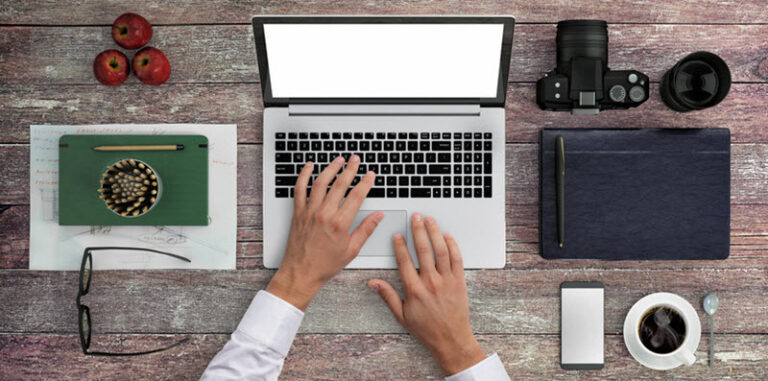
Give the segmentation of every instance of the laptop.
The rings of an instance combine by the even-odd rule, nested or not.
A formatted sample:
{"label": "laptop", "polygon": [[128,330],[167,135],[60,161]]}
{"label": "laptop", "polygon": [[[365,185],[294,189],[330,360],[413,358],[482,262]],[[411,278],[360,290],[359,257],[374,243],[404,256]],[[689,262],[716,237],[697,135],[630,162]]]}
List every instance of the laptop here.
{"label": "laptop", "polygon": [[461,248],[465,268],[502,268],[505,264],[505,102],[514,24],[512,16],[256,16],[252,18],[264,105],[263,187],[264,265],[268,268],[280,267],[292,219],[294,184],[306,160],[316,163],[313,178],[337,156],[360,155],[361,161],[358,179],[369,170],[376,172],[376,181],[354,222],[352,230],[370,213],[383,210],[385,217],[348,268],[397,268],[391,237],[397,232],[404,235],[413,254],[410,220],[413,212],[435,217],[442,231],[453,235]]}

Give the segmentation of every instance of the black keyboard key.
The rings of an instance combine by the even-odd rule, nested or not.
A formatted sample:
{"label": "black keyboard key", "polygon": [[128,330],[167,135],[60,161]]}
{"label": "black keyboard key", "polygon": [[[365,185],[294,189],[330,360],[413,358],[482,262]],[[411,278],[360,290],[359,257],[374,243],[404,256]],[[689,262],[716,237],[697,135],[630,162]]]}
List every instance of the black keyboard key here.
{"label": "black keyboard key", "polygon": [[341,153],[341,155],[344,158],[345,162],[348,162],[352,154],[353,153],[347,152]]}
{"label": "black keyboard key", "polygon": [[319,153],[317,156],[318,162],[323,163],[325,163],[329,161],[328,158],[328,154],[326,153]]}
{"label": "black keyboard key", "polygon": [[406,164],[404,170],[405,168],[405,174],[414,174],[415,172],[415,165],[411,164]]}
{"label": "black keyboard key", "polygon": [[278,163],[288,163],[292,162],[292,155],[289,153],[276,153],[275,156],[275,161]]}
{"label": "black keyboard key", "polygon": [[298,176],[275,176],[275,185],[278,186],[294,186],[298,178]]}
{"label": "black keyboard key", "polygon": [[436,162],[436,154],[431,152],[426,154],[426,162],[428,163],[432,163]]}
{"label": "black keyboard key", "polygon": [[294,132],[289,132],[288,135],[288,139],[296,139],[298,138],[298,134]]}
{"label": "black keyboard key", "polygon": [[425,176],[421,179],[423,180],[423,185],[426,186],[439,186],[441,183],[441,178],[438,176]]}
{"label": "black keyboard key", "polygon": [[475,188],[474,191],[474,197],[477,198],[482,198],[482,189],[480,188]]}
{"label": "black keyboard key", "polygon": [[402,154],[402,162],[407,163],[408,163],[412,162],[413,156],[412,158],[412,153],[406,152]]}
{"label": "black keyboard key", "polygon": [[380,141],[373,141],[372,144],[372,150],[375,151],[381,151],[382,149],[382,142]]}
{"label": "black keyboard key", "polygon": [[409,196],[409,189],[407,188],[400,188],[399,191],[399,197],[402,198],[408,198]]}
{"label": "black keyboard key", "polygon": [[462,149],[462,143],[459,141],[454,141],[453,146],[454,151],[461,151]]}
{"label": "black keyboard key", "polygon": [[475,164],[473,167],[475,175],[476,174],[481,174],[483,171],[483,166],[480,164]]}
{"label": "black keyboard key", "polygon": [[319,138],[319,134],[315,132],[313,132],[309,134],[309,138],[312,139],[317,139]]}
{"label": "black keyboard key", "polygon": [[463,167],[464,174],[472,174],[472,165],[470,164],[465,164]]}
{"label": "black keyboard key", "polygon": [[367,196],[367,197],[372,198],[381,198],[385,197],[385,188],[375,187],[371,188]]}
{"label": "black keyboard key", "polygon": [[478,176],[475,176],[474,179],[474,185],[477,186],[481,186],[483,184],[482,177]]}
{"label": "black keyboard key", "polygon": [[416,152],[418,153],[414,153],[414,162],[416,163],[420,163],[424,162],[424,154],[420,152]]}
{"label": "black keyboard key", "polygon": [[486,174],[491,174],[492,172],[492,154],[490,153],[486,153],[482,156],[484,156],[483,165],[483,173]]}
{"label": "black keyboard key", "polygon": [[293,174],[294,168],[294,166],[290,164],[286,165],[287,164],[277,164],[275,168],[275,173],[278,174]]}
{"label": "black keyboard key", "polygon": [[368,163],[371,163],[376,162],[376,154],[372,153],[365,153],[364,156],[364,161]]}
{"label": "black keyboard key", "polygon": [[358,168],[357,174],[363,174],[367,173],[368,169],[366,164],[360,164]]}
{"label": "black keyboard key", "polygon": [[429,133],[423,132],[425,133],[421,133],[420,136],[421,139],[429,139]]}
{"label": "black keyboard key", "polygon": [[450,151],[451,149],[451,145],[449,141],[436,141],[432,142],[432,150],[435,151]]}
{"label": "black keyboard key", "polygon": [[462,166],[459,164],[455,164],[454,167],[454,174],[461,174],[462,172]]}
{"label": "black keyboard key", "polygon": [[374,138],[374,134],[371,132],[367,132],[363,134],[365,139],[369,139],[370,140]]}
{"label": "black keyboard key", "polygon": [[416,151],[418,148],[418,142],[416,141],[409,141],[407,144],[407,149],[410,151]]}
{"label": "black keyboard key", "polygon": [[462,196],[462,192],[461,188],[454,188],[453,197],[456,198],[461,198]]}
{"label": "black keyboard key", "polygon": [[352,133],[346,132],[342,134],[343,138],[343,139],[348,140],[352,139]]}
{"label": "black keyboard key", "polygon": [[460,176],[454,176],[453,179],[454,186],[458,186],[462,185],[462,177]]}
{"label": "black keyboard key", "polygon": [[393,173],[394,174],[402,174],[403,172],[403,165],[399,164],[395,165],[392,165]]}
{"label": "black keyboard key", "polygon": [[430,143],[427,141],[421,141],[419,146],[421,151],[429,151],[430,149]]}
{"label": "black keyboard key", "polygon": [[487,132],[485,133],[484,134],[484,138],[487,139],[492,139],[492,133],[488,132]]}
{"label": "black keyboard key", "polygon": [[454,153],[454,156],[453,161],[457,163],[460,163],[462,160],[462,154],[460,153]]}
{"label": "black keyboard key", "polygon": [[472,177],[470,176],[466,176],[463,178],[464,184],[462,185],[467,186],[471,186],[472,184]]}
{"label": "black keyboard key", "polygon": [[491,198],[492,196],[492,179],[489,175],[484,177],[483,192],[483,197],[487,198]]}
{"label": "black keyboard key", "polygon": [[451,154],[449,153],[438,153],[438,162],[445,163],[451,162]]}
{"label": "black keyboard key", "polygon": [[463,161],[466,162],[472,162],[472,154],[470,153],[464,153],[464,157]]}
{"label": "black keyboard key", "polygon": [[391,166],[388,164],[381,164],[380,167],[381,174],[382,174],[386,175],[391,174]]}
{"label": "black keyboard key", "polygon": [[472,133],[466,132],[465,131],[463,139],[471,139],[472,137]]}
{"label": "black keyboard key", "polygon": [[335,140],[341,139],[341,133],[332,133],[332,139]]}
{"label": "black keyboard key", "polygon": [[449,176],[443,176],[443,186],[450,186],[451,184],[451,177]]}
{"label": "black keyboard key", "polygon": [[376,176],[374,183],[375,186],[383,186],[385,183],[385,177],[383,176]]}
{"label": "black keyboard key", "polygon": [[421,177],[415,176],[413,177],[411,177],[411,185],[414,186],[421,186]]}
{"label": "black keyboard key", "polygon": [[479,163],[483,161],[483,158],[481,153],[475,153],[473,154],[474,162]]}
{"label": "black keyboard key", "polygon": [[482,137],[482,133],[478,132],[477,132],[475,133],[474,134],[474,139],[481,139]]}
{"label": "black keyboard key", "polygon": [[316,160],[315,153],[311,152],[305,154],[305,159],[306,161],[310,161],[315,162]]}
{"label": "black keyboard key", "polygon": [[429,166],[429,174],[450,174],[451,170],[450,165],[446,164],[432,164],[430,165]]}
{"label": "black keyboard key", "polygon": [[323,144],[323,150],[328,151],[334,150],[333,149],[333,142],[331,141],[324,141]]}
{"label": "black keyboard key", "polygon": [[395,152],[394,152],[390,154],[390,162],[395,163],[399,163],[400,161],[400,154]]}
{"label": "black keyboard key", "polygon": [[376,134],[376,139],[381,140],[385,139],[386,138],[386,134],[381,132],[377,133]]}
{"label": "black keyboard key", "polygon": [[384,150],[387,151],[393,151],[394,149],[394,143],[391,141],[385,141],[384,144]]}
{"label": "black keyboard key", "polygon": [[386,193],[387,191],[387,198],[393,198],[397,197],[397,188],[387,188]]}
{"label": "black keyboard key", "polygon": [[398,185],[401,186],[408,186],[409,184],[409,177],[407,176],[402,176],[398,177]]}
{"label": "black keyboard key", "polygon": [[330,134],[328,133],[321,133],[320,136],[321,139],[330,139]]}
{"label": "black keyboard key", "polygon": [[275,188],[275,197],[278,198],[287,198],[289,193],[288,188]]}
{"label": "black keyboard key", "polygon": [[357,132],[359,133],[354,133],[353,136],[354,139],[357,140],[363,139],[363,133]]}
{"label": "black keyboard key", "polygon": [[410,132],[412,133],[408,133],[408,138],[411,139],[416,139],[418,138],[418,134],[414,132]]}
{"label": "black keyboard key", "polygon": [[360,146],[360,150],[365,151],[371,150],[370,149],[370,142],[366,141],[361,141],[359,145]]}
{"label": "black keyboard key", "polygon": [[467,151],[471,151],[472,149],[472,142],[470,141],[465,141],[464,144],[464,150]]}
{"label": "black keyboard key", "polygon": [[282,141],[277,141],[275,147],[276,151],[282,151],[286,150],[286,142]]}
{"label": "black keyboard key", "polygon": [[417,174],[426,174],[427,172],[427,165],[423,164],[419,164],[418,166],[417,164]]}
{"label": "black keyboard key", "polygon": [[286,134],[283,132],[276,132],[275,134],[275,138],[278,139],[284,139],[286,138]]}
{"label": "black keyboard key", "polygon": [[347,149],[351,151],[355,151],[358,150],[358,143],[355,141],[351,141],[347,143]]}
{"label": "black keyboard key", "polygon": [[295,151],[298,149],[298,145],[296,141],[288,141],[287,144],[287,150],[291,151]]}
{"label": "black keyboard key", "polygon": [[451,196],[451,190],[448,188],[443,188],[443,198],[450,198]]}
{"label": "black keyboard key", "polygon": [[377,174],[378,176],[379,172],[379,165],[377,164],[369,164],[368,166],[368,170],[373,172]]}
{"label": "black keyboard key", "polygon": [[320,151],[322,147],[322,145],[320,141],[312,141],[311,144],[311,150],[316,151]]}
{"label": "black keyboard key", "polygon": [[304,132],[300,132],[302,133],[299,133],[299,139],[308,139],[308,133]]}
{"label": "black keyboard key", "polygon": [[471,198],[472,196],[472,189],[470,188],[464,188],[464,198]]}
{"label": "black keyboard key", "polygon": [[343,151],[346,150],[346,145],[345,141],[336,141],[335,144],[335,150],[339,151]]}
{"label": "black keyboard key", "polygon": [[357,185],[360,181],[362,177],[360,176],[355,176],[352,181],[351,184],[351,186],[353,186]]}
{"label": "black keyboard key", "polygon": [[440,133],[436,132],[434,132],[431,134],[431,138],[434,140],[440,139]]}
{"label": "black keyboard key", "polygon": [[432,197],[435,198],[439,198],[441,197],[441,193],[440,188],[433,188],[432,191]]}
{"label": "black keyboard key", "polygon": [[298,152],[293,154],[293,159],[294,163],[300,163],[304,162],[304,157],[303,153]]}
{"label": "black keyboard key", "polygon": [[483,143],[483,149],[487,151],[491,151],[492,149],[492,141],[486,141],[484,142]]}
{"label": "black keyboard key", "polygon": [[443,133],[442,135],[442,139],[451,139],[451,134],[449,133]]}
{"label": "black keyboard key", "polygon": [[299,150],[304,151],[308,151],[310,148],[309,141],[300,141],[299,146]]}
{"label": "black keyboard key", "polygon": [[396,139],[397,137],[396,133],[392,132],[388,133],[387,134],[387,139]]}
{"label": "black keyboard key", "polygon": [[429,188],[412,188],[410,194],[411,192],[411,198],[428,198],[432,195]]}
{"label": "black keyboard key", "polygon": [[453,138],[456,139],[461,139],[462,137],[461,133],[456,132],[456,133],[453,134]]}
{"label": "black keyboard key", "polygon": [[405,132],[400,132],[399,134],[398,132],[397,138],[400,139],[407,139],[407,133]]}
{"label": "black keyboard key", "polygon": [[480,141],[475,141],[474,144],[474,150],[478,151],[482,150],[482,142]]}
{"label": "black keyboard key", "polygon": [[377,159],[378,162],[381,163],[387,163],[388,161],[388,154],[386,153],[379,153]]}
{"label": "black keyboard key", "polygon": [[406,142],[404,141],[397,141],[396,144],[396,148],[394,148],[398,151],[404,151],[406,148]]}

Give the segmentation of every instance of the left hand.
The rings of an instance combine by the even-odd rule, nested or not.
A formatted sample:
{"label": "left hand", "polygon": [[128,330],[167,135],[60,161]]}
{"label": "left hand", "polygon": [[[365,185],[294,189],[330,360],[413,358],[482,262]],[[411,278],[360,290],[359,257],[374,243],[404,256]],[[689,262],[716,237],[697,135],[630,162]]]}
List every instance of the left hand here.
{"label": "left hand", "polygon": [[366,241],[384,216],[382,212],[372,213],[364,219],[352,234],[349,233],[353,220],[374,182],[375,174],[369,171],[344,199],[345,194],[357,173],[360,162],[358,155],[353,155],[342,172],[327,192],[328,186],[345,163],[343,157],[337,157],[317,178],[313,185],[309,198],[307,198],[307,187],[314,165],[311,161],[307,163],[298,177],[294,193],[294,210],[290,233],[283,262],[268,286],[266,290],[304,311],[322,286],[355,258]]}

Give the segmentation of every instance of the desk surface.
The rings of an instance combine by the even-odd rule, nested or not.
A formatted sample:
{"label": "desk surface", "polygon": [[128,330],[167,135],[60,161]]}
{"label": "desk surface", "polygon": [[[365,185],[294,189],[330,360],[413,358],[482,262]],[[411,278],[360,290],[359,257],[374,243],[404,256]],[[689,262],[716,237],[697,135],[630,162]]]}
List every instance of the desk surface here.
{"label": "desk surface", "polygon": [[[680,2],[574,2],[563,0],[470,2],[466,1],[264,1],[218,4],[185,0],[139,2],[129,8],[121,1],[56,1],[3,0],[0,6],[0,309],[0,379],[196,379],[228,338],[255,292],[264,287],[273,272],[262,267],[262,218],[261,197],[262,107],[249,16],[257,13],[290,14],[513,14],[517,16],[507,107],[506,141],[507,263],[505,270],[467,271],[472,324],[485,351],[497,351],[514,379],[669,379],[767,379],[768,375],[768,39],[768,8],[764,0]],[[134,358],[91,358],[80,354],[74,300],[77,289],[77,273],[28,271],[29,167],[29,124],[84,124],[113,122],[159,123],[170,122],[231,123],[238,124],[238,232],[237,271],[129,271],[96,273],[89,302],[94,320],[94,346],[112,350],[158,347],[189,335],[191,342],[168,352]],[[547,261],[538,256],[538,165],[537,130],[542,127],[729,127],[732,134],[731,257],[725,261],[649,262]],[[284,367],[284,379],[439,379],[439,372],[426,352],[398,326],[383,303],[364,285],[372,276],[396,281],[397,271],[387,270],[345,271],[329,283],[312,305]],[[587,117],[540,111],[535,104],[534,81],[555,65],[555,21],[575,17],[600,17],[610,21],[609,66],[615,69],[638,69],[653,80],[651,100],[639,108]],[[716,323],[716,367],[706,367],[708,336],[702,338],[695,365],[666,372],[649,371],[636,363],[624,347],[621,332],[623,319],[632,304],[645,294],[664,290],[678,293],[697,306],[705,333],[710,327],[698,303],[707,292],[717,292],[723,302]],[[606,367],[603,371],[563,372],[559,366],[559,283],[568,280],[600,280],[606,284]],[[158,87],[143,86],[133,77],[117,89],[100,86],[93,77],[91,63],[97,53],[113,46],[109,25],[123,11],[136,11],[155,25],[152,44],[166,52],[174,71],[168,83]],[[688,114],[673,113],[660,102],[657,80],[681,57],[696,50],[714,50],[730,64],[734,82],[727,100],[715,108]]]}

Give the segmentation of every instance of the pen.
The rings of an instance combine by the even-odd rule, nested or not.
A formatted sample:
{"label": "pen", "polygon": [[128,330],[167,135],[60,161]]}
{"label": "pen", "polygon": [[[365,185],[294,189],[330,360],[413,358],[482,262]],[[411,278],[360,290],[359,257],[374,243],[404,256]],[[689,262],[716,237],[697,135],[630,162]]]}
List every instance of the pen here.
{"label": "pen", "polygon": [[93,147],[93,150],[98,151],[172,151],[183,150],[184,146],[180,144],[174,144],[172,145],[136,145],[114,146],[99,146]]}
{"label": "pen", "polygon": [[557,236],[559,247],[563,249],[564,243],[565,218],[564,211],[564,199],[565,165],[564,144],[564,140],[563,136],[558,136],[556,143],[556,174],[557,210]]}

